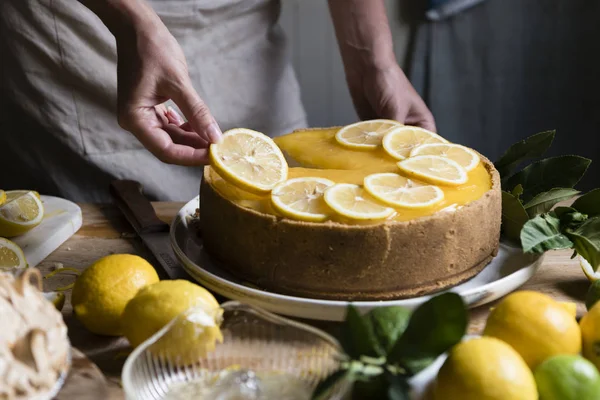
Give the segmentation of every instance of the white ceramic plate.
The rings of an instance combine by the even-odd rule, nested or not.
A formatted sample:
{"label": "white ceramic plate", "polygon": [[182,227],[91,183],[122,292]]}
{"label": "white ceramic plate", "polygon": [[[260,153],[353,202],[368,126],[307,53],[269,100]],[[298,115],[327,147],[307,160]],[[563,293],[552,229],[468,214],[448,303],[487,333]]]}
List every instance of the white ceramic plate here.
{"label": "white ceramic plate", "polygon": [[[234,277],[223,268],[204,251],[201,238],[191,222],[196,211],[199,207],[199,197],[195,197],[183,207],[172,222],[170,236],[175,255],[188,273],[201,284],[207,288],[227,298],[254,305],[275,313],[300,318],[331,321],[344,321],[346,308],[350,302],[307,298],[284,295],[255,288]],[[524,254],[519,248],[502,243],[498,254],[486,268],[473,278],[451,289],[461,295],[469,307],[475,307],[495,300],[515,290],[532,277],[541,264],[542,256]],[[414,309],[432,296],[422,296],[407,299],[384,301],[359,301],[351,303],[362,313],[376,307],[396,305]]]}

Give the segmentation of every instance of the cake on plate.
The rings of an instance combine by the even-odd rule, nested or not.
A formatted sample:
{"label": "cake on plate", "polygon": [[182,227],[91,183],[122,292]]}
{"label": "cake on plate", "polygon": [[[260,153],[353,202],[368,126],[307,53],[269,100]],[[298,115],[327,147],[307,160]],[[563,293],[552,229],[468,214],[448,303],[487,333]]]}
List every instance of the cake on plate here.
{"label": "cake on plate", "polygon": [[299,130],[272,140],[257,132],[245,129],[235,129],[226,133],[219,144],[210,146],[211,165],[205,168],[200,193],[200,222],[205,250],[224,267],[243,281],[272,292],[311,298],[343,300],[381,300],[413,297],[435,292],[458,284],[474,276],[488,264],[498,251],[501,215],[501,196],[499,175],[491,162],[471,149],[452,143],[432,132],[386,120],[373,120],[342,127]]}

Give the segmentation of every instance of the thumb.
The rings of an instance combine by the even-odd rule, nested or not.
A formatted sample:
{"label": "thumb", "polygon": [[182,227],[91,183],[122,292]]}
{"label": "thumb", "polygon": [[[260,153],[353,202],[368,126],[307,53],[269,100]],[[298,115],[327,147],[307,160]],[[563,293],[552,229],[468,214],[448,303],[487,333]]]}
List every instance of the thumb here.
{"label": "thumb", "polygon": [[222,135],[221,130],[211,113],[208,107],[198,95],[192,86],[190,81],[179,87],[171,97],[187,119],[191,127],[197,134],[210,143],[215,143],[219,142]]}

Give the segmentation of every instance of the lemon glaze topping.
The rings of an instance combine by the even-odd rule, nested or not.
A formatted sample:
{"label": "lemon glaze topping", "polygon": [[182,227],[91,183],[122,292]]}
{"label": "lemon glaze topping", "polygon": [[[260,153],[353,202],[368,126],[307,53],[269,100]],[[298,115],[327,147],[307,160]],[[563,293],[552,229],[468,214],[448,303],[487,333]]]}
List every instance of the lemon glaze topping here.
{"label": "lemon glaze topping", "polygon": [[[336,142],[335,135],[340,128],[300,130],[274,139],[277,145],[291,159],[303,167],[289,167],[288,179],[300,177],[316,177],[328,179],[338,183],[346,183],[362,185],[365,176],[379,172],[392,172],[403,175],[397,165],[397,161],[380,148],[373,150],[356,150],[343,147]],[[468,173],[468,179],[466,183],[456,186],[437,185],[444,193],[444,199],[433,206],[421,209],[413,209],[395,208],[396,212],[389,218],[398,221],[407,221],[430,215],[445,209],[452,210],[476,200],[491,189],[491,176],[484,163],[480,162],[475,168]],[[269,195],[260,196],[243,190],[222,179],[213,169],[209,168],[211,186],[223,197],[243,207],[274,215],[280,215],[272,207]],[[338,216],[332,215],[330,219],[344,223],[357,224],[366,222],[345,220]],[[428,184],[428,183],[413,179],[417,183]]]}

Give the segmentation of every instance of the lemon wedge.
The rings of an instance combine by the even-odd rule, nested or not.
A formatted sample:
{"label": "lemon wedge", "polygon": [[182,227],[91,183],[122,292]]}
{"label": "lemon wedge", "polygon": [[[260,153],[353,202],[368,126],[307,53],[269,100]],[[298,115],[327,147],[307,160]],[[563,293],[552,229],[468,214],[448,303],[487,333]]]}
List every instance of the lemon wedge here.
{"label": "lemon wedge", "polygon": [[455,161],[441,156],[426,155],[422,155],[408,158],[402,161],[398,162],[398,168],[410,177],[415,177],[436,184],[443,184],[453,186],[457,186],[466,183],[468,179],[467,171]]}
{"label": "lemon wedge", "polygon": [[302,177],[287,180],[277,185],[271,192],[271,200],[275,209],[285,216],[295,219],[306,221],[313,221],[318,222],[327,219],[330,210],[323,198],[323,194],[328,187],[332,186],[336,183],[325,178],[309,177]]}
{"label": "lemon wedge", "polygon": [[65,300],[65,294],[61,292],[44,292],[43,294],[45,298],[53,304],[57,310],[61,311],[64,306]]}
{"label": "lemon wedge", "polygon": [[385,151],[392,157],[399,160],[402,160],[409,157],[412,150],[416,147],[424,144],[437,143],[446,143],[448,141],[435,133],[422,128],[411,126],[402,126],[394,129],[387,133],[383,139],[382,144]]}
{"label": "lemon wedge", "polygon": [[381,119],[363,121],[345,126],[338,131],[335,136],[337,142],[346,147],[361,150],[370,150],[381,146],[383,137],[393,129],[402,126],[399,122],[391,120]]}
{"label": "lemon wedge", "polygon": [[9,270],[27,268],[27,262],[24,254],[22,250],[18,245],[11,241],[7,239],[0,237],[0,271],[4,271]]}
{"label": "lemon wedge", "polygon": [[324,194],[324,199],[328,206],[332,208],[337,213],[345,217],[358,220],[376,220],[388,218],[394,213],[394,209],[383,206],[369,199],[369,195],[364,189],[357,185],[349,184],[335,184],[327,189]]}
{"label": "lemon wedge", "polygon": [[600,279],[600,269],[596,271],[594,271],[591,265],[586,259],[579,255],[577,257],[579,260],[580,265],[585,275],[588,279],[591,282],[595,282],[596,280]]}
{"label": "lemon wedge", "polygon": [[282,152],[271,138],[259,132],[243,128],[237,128],[225,132],[220,142],[210,146],[210,164],[221,177],[233,184],[243,189],[256,194],[265,194],[269,192],[279,183],[287,179],[288,166]]}
{"label": "lemon wedge", "polygon": [[43,219],[44,211],[42,203],[38,196],[35,192],[23,192],[16,196],[14,192],[7,192],[7,200],[0,208],[0,236],[5,237],[14,237],[25,233],[39,225]]}
{"label": "lemon wedge", "polygon": [[379,173],[370,175],[364,178],[364,188],[373,197],[388,205],[396,207],[413,208],[423,208],[435,205],[444,199],[444,192],[438,187],[431,185],[423,185],[400,175],[393,173]]}
{"label": "lemon wedge", "polygon": [[0,190],[0,207],[6,200],[7,196],[5,191],[4,190]]}
{"label": "lemon wedge", "polygon": [[476,152],[464,146],[448,143],[431,143],[429,144],[424,144],[413,148],[410,154],[410,157],[421,155],[435,155],[445,157],[457,162],[460,165],[467,171],[471,171],[478,166],[480,159]]}

